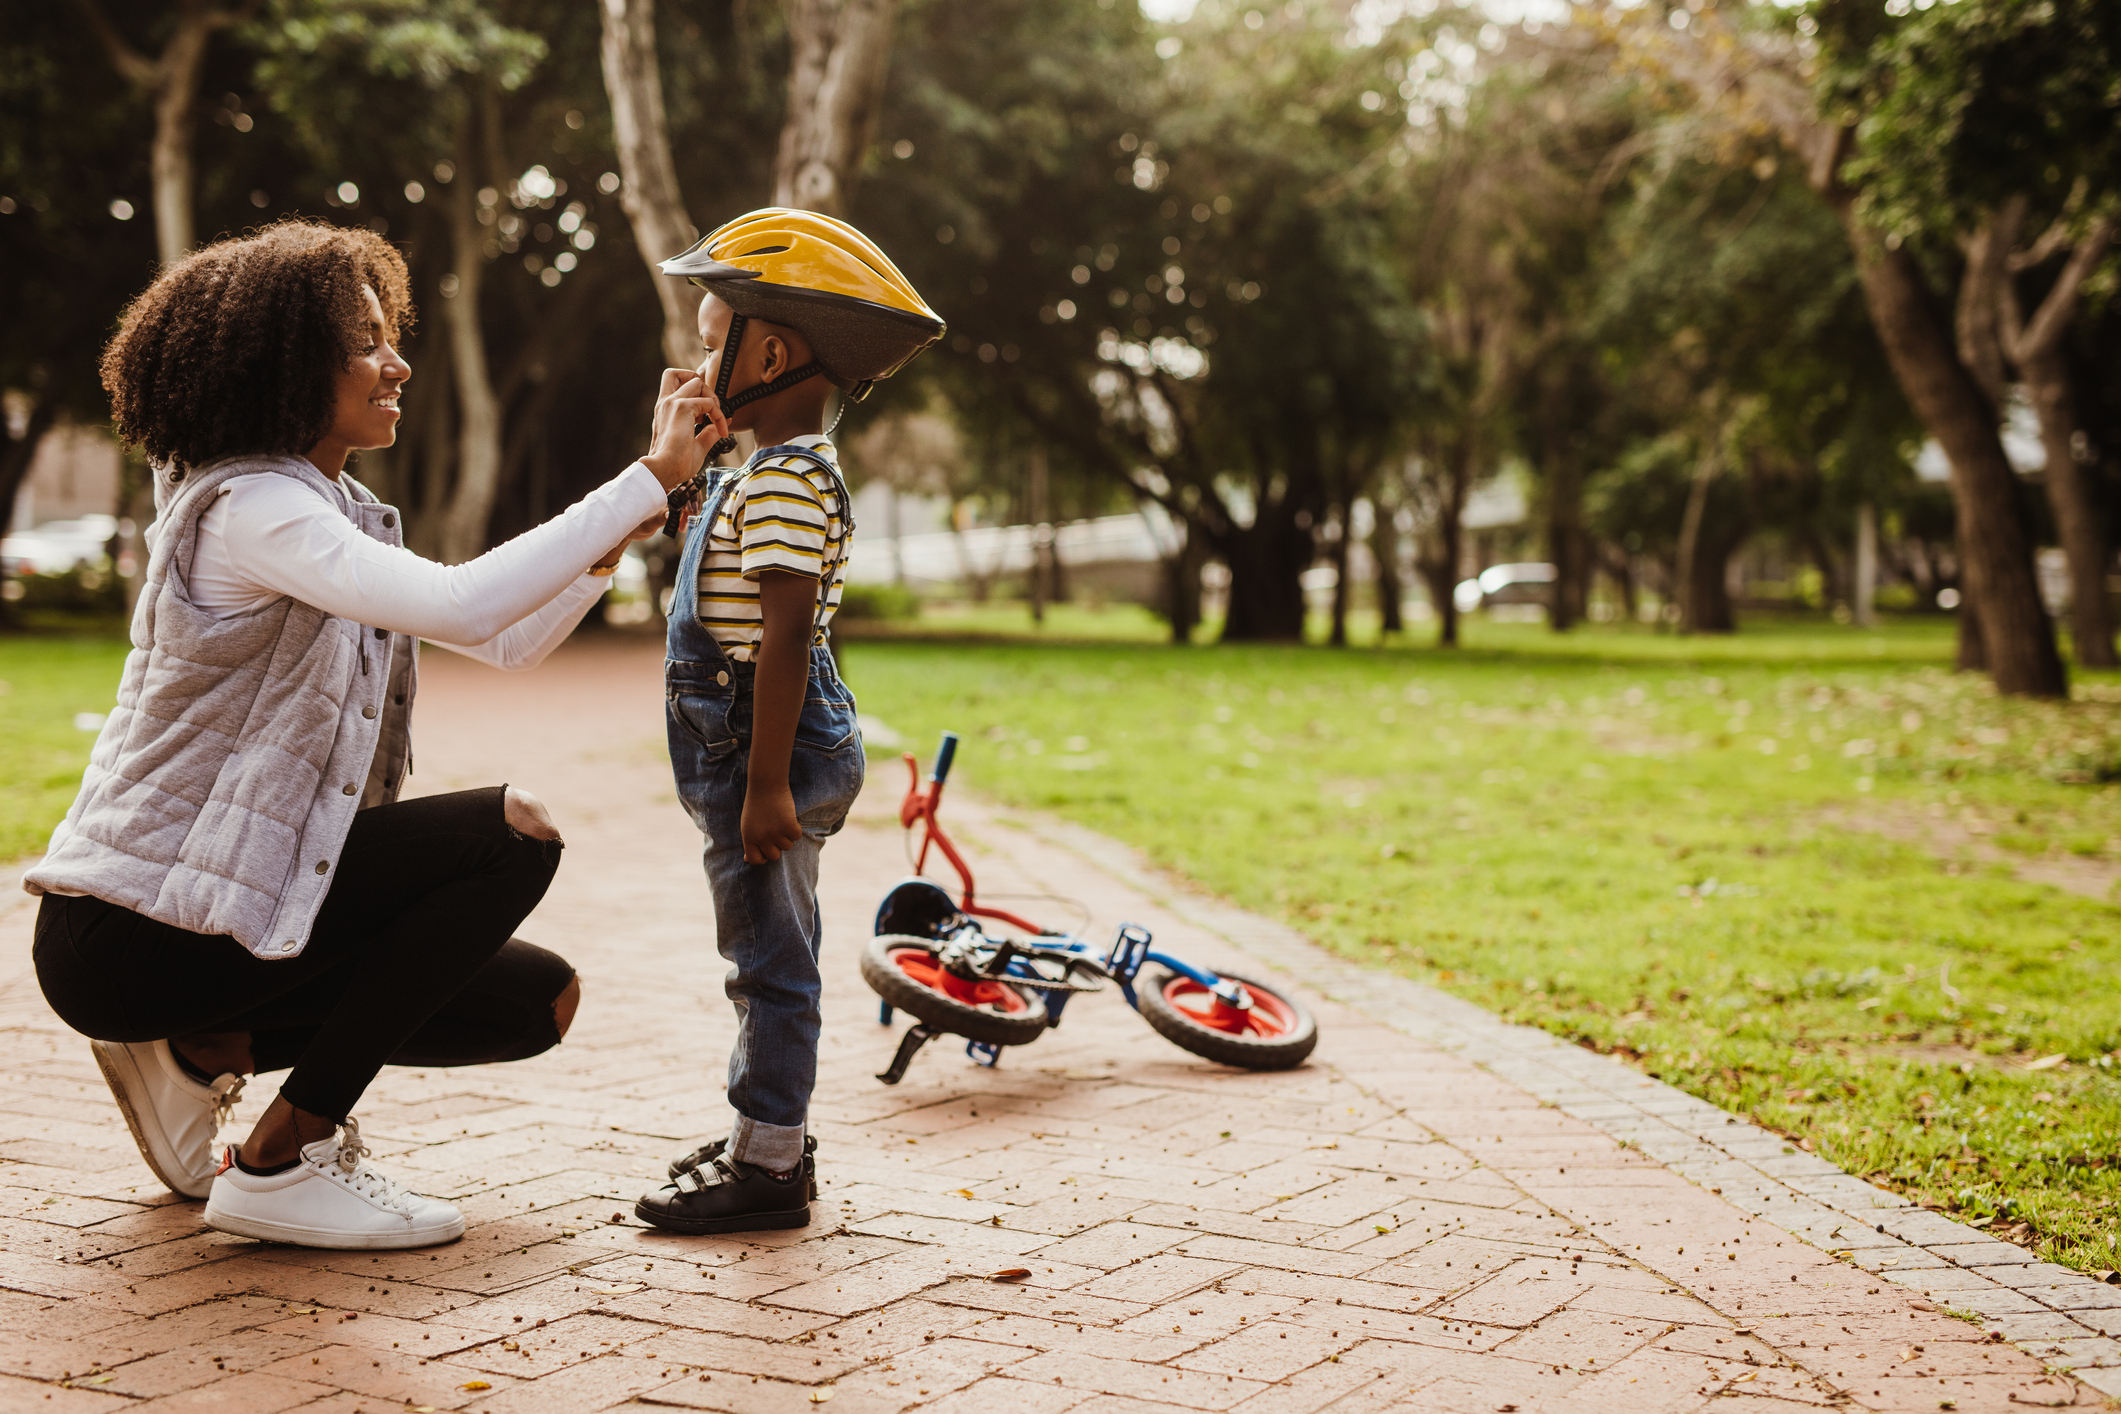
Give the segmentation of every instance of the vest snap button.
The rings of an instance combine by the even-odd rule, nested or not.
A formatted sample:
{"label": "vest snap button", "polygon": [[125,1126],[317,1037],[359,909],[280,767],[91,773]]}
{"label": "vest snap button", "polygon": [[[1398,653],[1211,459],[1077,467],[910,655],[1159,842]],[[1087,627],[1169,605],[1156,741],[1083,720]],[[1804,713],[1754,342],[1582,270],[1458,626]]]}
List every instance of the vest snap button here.
{"label": "vest snap button", "polygon": [[321,875],[327,873],[329,866],[328,861],[320,861],[316,866],[316,873]]}
{"label": "vest snap button", "polygon": [[342,794],[349,796],[357,794],[357,787],[353,784],[349,783],[342,787]]}
{"label": "vest snap button", "polygon": [[725,670],[718,672],[716,678],[718,685],[727,686],[730,682],[730,674]]}
{"label": "vest snap button", "polygon": [[382,524],[386,529],[395,527],[396,523],[396,518],[394,514],[386,513],[382,518]]}
{"label": "vest snap button", "polygon": [[377,714],[375,707],[371,706],[364,706],[362,710],[362,716],[366,719],[374,719]]}
{"label": "vest snap button", "polygon": [[374,634],[377,640],[385,640],[388,636],[388,632],[379,627],[374,629]]}
{"label": "vest snap button", "polygon": [[402,706],[405,702],[405,698],[403,694],[399,694],[393,697],[394,704]]}

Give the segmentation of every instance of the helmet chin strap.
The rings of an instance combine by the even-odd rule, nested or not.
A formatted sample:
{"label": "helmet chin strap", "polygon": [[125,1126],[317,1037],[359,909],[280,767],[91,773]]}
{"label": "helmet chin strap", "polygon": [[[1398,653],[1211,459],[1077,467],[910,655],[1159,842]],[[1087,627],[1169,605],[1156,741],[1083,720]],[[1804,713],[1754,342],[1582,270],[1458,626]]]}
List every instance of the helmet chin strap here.
{"label": "helmet chin strap", "polygon": [[[825,372],[816,360],[730,396],[729,386],[748,320],[742,313],[733,313],[728,338],[720,356],[715,395],[725,415],[749,404],[772,396]],[[664,535],[679,538],[691,514],[696,513],[707,473],[705,464],[699,472],[669,493]],[[733,433],[722,436],[708,449],[706,461],[708,465],[737,446]],[[708,425],[709,419],[696,420],[695,436]]]}
{"label": "helmet chin strap", "polygon": [[[728,389],[749,319],[741,313],[733,313],[728,339],[722,352],[716,382],[715,395],[725,415],[753,402],[772,396],[824,372],[823,366],[815,360],[731,396]],[[710,461],[734,449],[737,441],[733,434],[725,434],[709,449],[708,457]],[[703,418],[696,426],[696,432],[706,426]]]}

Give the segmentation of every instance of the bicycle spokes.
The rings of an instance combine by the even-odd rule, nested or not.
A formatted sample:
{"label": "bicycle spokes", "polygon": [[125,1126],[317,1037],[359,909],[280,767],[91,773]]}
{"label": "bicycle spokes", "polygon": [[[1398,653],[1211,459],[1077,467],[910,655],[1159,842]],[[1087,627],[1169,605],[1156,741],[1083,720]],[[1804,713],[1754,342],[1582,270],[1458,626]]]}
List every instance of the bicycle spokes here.
{"label": "bicycle spokes", "polygon": [[1163,986],[1164,1001],[1194,1023],[1232,1035],[1246,1035],[1271,1039],[1289,1035],[1296,1027],[1297,1019],[1292,1009],[1282,1000],[1267,993],[1239,987],[1236,1005],[1190,978],[1176,975]]}

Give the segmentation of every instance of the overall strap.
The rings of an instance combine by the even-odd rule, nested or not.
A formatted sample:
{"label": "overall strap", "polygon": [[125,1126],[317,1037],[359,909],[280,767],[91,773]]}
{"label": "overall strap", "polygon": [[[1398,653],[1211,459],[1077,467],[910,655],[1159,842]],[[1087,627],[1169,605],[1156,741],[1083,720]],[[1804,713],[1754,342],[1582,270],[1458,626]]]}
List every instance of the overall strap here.
{"label": "overall strap", "polygon": [[852,497],[842,474],[832,460],[824,457],[811,448],[796,444],[784,444],[758,450],[744,469],[743,476],[747,481],[767,455],[800,457],[826,472],[839,503],[843,530],[836,540],[829,533],[829,512],[826,553],[821,558],[821,568],[813,628],[813,639],[825,631],[833,576],[845,566],[851,555],[851,540],[855,524],[852,508]]}

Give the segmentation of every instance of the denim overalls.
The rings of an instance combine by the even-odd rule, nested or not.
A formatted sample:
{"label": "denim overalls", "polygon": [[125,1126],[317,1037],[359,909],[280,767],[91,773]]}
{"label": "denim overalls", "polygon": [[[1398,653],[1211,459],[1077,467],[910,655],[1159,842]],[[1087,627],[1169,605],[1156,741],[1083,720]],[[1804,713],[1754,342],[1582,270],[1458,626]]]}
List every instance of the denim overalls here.
{"label": "denim overalls", "polygon": [[[686,536],[669,617],[666,682],[668,740],[679,799],[705,837],[704,864],[714,900],[718,950],[732,965],[724,987],[738,1014],[738,1034],[729,1062],[727,1100],[736,1112],[728,1153],[742,1161],[780,1171],[800,1165],[807,1105],[814,1085],[820,1024],[820,914],[815,891],[822,843],[840,829],[865,777],[865,759],[852,695],[841,682],[828,647],[812,645],[808,686],[791,756],[789,780],[802,837],[773,863],[746,864],[740,830],[752,726],[754,664],[732,661],[697,617],[698,578],[708,536],[727,496],[764,457],[794,454],[833,473],[845,535],[852,536],[851,500],[835,468],[804,446],[762,448],[744,468],[720,473],[708,486]],[[837,570],[827,545],[826,576]],[[822,622],[825,582],[821,580],[818,616]]]}

